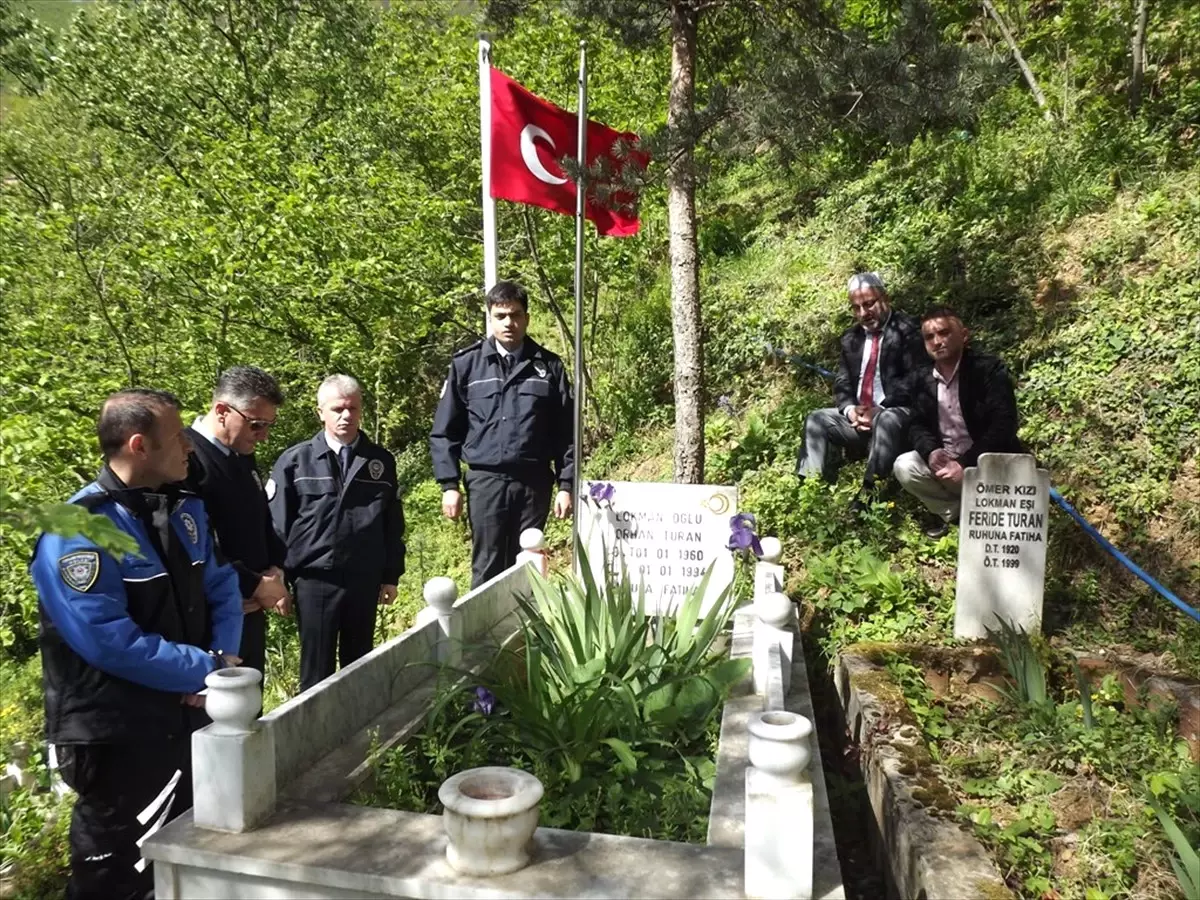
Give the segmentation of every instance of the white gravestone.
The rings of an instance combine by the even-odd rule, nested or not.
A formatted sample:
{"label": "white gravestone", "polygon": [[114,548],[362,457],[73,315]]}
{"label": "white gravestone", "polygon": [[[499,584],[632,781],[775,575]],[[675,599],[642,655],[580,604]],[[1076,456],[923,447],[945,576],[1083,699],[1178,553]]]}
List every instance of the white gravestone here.
{"label": "white gravestone", "polygon": [[593,572],[599,575],[603,548],[608,550],[610,569],[619,578],[623,561],[635,593],[639,585],[644,585],[647,615],[661,614],[675,609],[689,591],[697,585],[710,564],[715,564],[701,611],[705,615],[722,590],[733,585],[734,559],[727,547],[730,536],[730,519],[737,511],[737,488],[732,486],[691,485],[662,483],[606,482],[614,487],[612,500],[597,503],[588,499],[589,482],[581,488],[587,509],[579,526]]}
{"label": "white gravestone", "polygon": [[1037,467],[1032,455],[987,453],[981,455],[977,467],[965,469],[960,514],[959,548],[954,633],[958,638],[984,638],[988,628],[996,630],[999,618],[1031,632],[1041,629],[1049,501],[1049,473]]}

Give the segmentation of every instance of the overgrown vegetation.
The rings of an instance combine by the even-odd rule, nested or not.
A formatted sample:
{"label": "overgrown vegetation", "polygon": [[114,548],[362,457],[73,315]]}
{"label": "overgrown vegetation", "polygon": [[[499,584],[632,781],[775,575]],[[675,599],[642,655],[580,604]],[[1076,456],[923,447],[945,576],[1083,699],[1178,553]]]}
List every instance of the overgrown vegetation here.
{"label": "overgrown vegetation", "polygon": [[735,594],[727,587],[715,597],[709,616],[698,619],[711,571],[672,613],[647,618],[643,592],[613,578],[606,564],[604,582],[596,583],[584,557],[581,580],[568,575],[550,582],[534,577],[532,599],[520,598],[520,648],[503,652],[477,687],[449,686],[439,694],[423,732],[414,740],[376,756],[373,786],[359,801],[421,812],[441,812],[436,790],[449,775],[473,766],[510,764],[534,772],[547,787],[541,821],[548,826],[695,842],[705,841],[721,706],[730,689],[748,673],[750,660],[727,658],[715,648],[735,605]]}
{"label": "overgrown vegetation", "polygon": [[960,800],[956,813],[993,852],[1008,883],[1022,898],[1085,897],[1091,900],[1123,896],[1153,898],[1188,897],[1186,882],[1175,879],[1179,866],[1166,851],[1200,842],[1200,769],[1193,763],[1186,742],[1176,736],[1177,712],[1173,705],[1145,698],[1131,706],[1112,674],[1086,694],[1092,718],[1085,716],[1084,700],[1061,662],[1048,672],[1029,638],[1009,637],[1011,648],[1021,643],[1019,672],[1038,668],[1051,685],[1041,702],[1023,701],[1016,693],[985,699],[939,687],[919,660],[896,653],[885,654],[886,667],[920,724],[940,774]]}

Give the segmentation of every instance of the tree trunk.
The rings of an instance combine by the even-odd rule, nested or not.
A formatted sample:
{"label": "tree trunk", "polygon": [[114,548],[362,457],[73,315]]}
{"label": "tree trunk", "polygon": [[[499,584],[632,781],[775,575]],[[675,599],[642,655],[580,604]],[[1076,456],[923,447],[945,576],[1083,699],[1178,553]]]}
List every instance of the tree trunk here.
{"label": "tree trunk", "polygon": [[1132,73],[1129,88],[1129,106],[1131,114],[1136,115],[1140,107],[1144,73],[1145,59],[1145,43],[1149,9],[1149,0],[1137,0],[1134,31],[1131,43],[1132,65]]}
{"label": "tree trunk", "polygon": [[668,108],[669,155],[667,173],[669,241],[674,359],[675,433],[674,476],[677,483],[702,483],[704,476],[704,408],[703,341],[699,290],[693,158],[697,15],[692,0],[671,0],[670,12],[672,53]]}
{"label": "tree trunk", "polygon": [[1045,97],[1039,86],[1033,73],[1020,50],[1015,38],[997,9],[990,0],[982,0],[982,4],[985,10],[994,20],[998,26],[1017,64],[1046,120],[1052,122],[1053,116],[1049,108]]}

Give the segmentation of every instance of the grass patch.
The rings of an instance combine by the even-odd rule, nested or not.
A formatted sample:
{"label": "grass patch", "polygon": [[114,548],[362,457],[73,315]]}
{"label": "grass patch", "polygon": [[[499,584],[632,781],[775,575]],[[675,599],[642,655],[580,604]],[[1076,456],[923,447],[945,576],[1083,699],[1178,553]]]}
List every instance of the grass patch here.
{"label": "grass patch", "polygon": [[1181,896],[1170,865],[1170,847],[1149,803],[1160,803],[1194,844],[1200,837],[1200,772],[1191,761],[1185,743],[1175,736],[1176,710],[1159,704],[1143,707],[1126,705],[1121,687],[1111,675],[1091,694],[1091,726],[1084,715],[1084,703],[1063,659],[1052,668],[1047,698],[1041,702],[993,702],[962,692],[934,690],[924,668],[907,655],[889,652],[882,658],[888,674],[901,691],[926,740],[934,772],[953,795],[948,808],[991,850],[1010,888],[1021,897],[1174,898]]}

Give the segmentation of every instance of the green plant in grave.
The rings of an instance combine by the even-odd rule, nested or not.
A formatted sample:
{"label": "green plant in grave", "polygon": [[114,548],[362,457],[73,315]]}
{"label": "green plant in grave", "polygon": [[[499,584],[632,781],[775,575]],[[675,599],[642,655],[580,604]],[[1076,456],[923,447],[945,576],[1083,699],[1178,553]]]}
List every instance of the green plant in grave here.
{"label": "green plant in grave", "polygon": [[533,579],[532,598],[519,598],[523,650],[503,655],[483,685],[496,701],[496,710],[470,712],[455,728],[472,733],[472,739],[497,746],[520,746],[544,763],[561,769],[574,784],[597,765],[652,778],[656,758],[677,757],[704,742],[706,730],[730,689],[749,672],[749,660],[729,660],[716,652],[715,644],[733,612],[734,596],[728,588],[721,590],[705,618],[699,617],[711,576],[711,568],[675,611],[651,618],[646,615],[644,590],[639,587],[635,595],[628,578],[615,578],[606,565],[604,582],[597,584],[585,554],[580,551],[581,578]]}
{"label": "green plant in grave", "polygon": [[[700,619],[701,606],[711,580],[711,567],[674,612],[651,617],[646,616],[644,588],[634,590],[626,572],[618,579],[607,564],[602,585],[595,581],[585,551],[580,550],[581,579],[567,578],[555,581],[533,578],[533,601],[520,599],[525,646],[525,695],[518,702],[532,702],[536,709],[512,710],[524,727],[536,722],[546,725],[572,713],[568,734],[579,742],[581,749],[597,740],[610,746],[625,767],[633,771],[637,764],[630,743],[695,741],[703,734],[705,725],[729,691],[748,671],[750,661],[724,659],[714,653],[714,643],[731,616],[735,599],[728,587],[718,594],[708,615]],[[496,696],[505,704],[508,685],[500,684]],[[575,774],[581,770],[568,758],[567,771]]]}
{"label": "green plant in grave", "polygon": [[1000,629],[986,629],[987,636],[999,649],[1003,663],[1014,682],[1015,688],[1000,688],[1014,704],[1044,707],[1048,702],[1046,667],[1040,653],[1029,634],[1021,626],[1016,626],[1002,618],[998,618]]}

